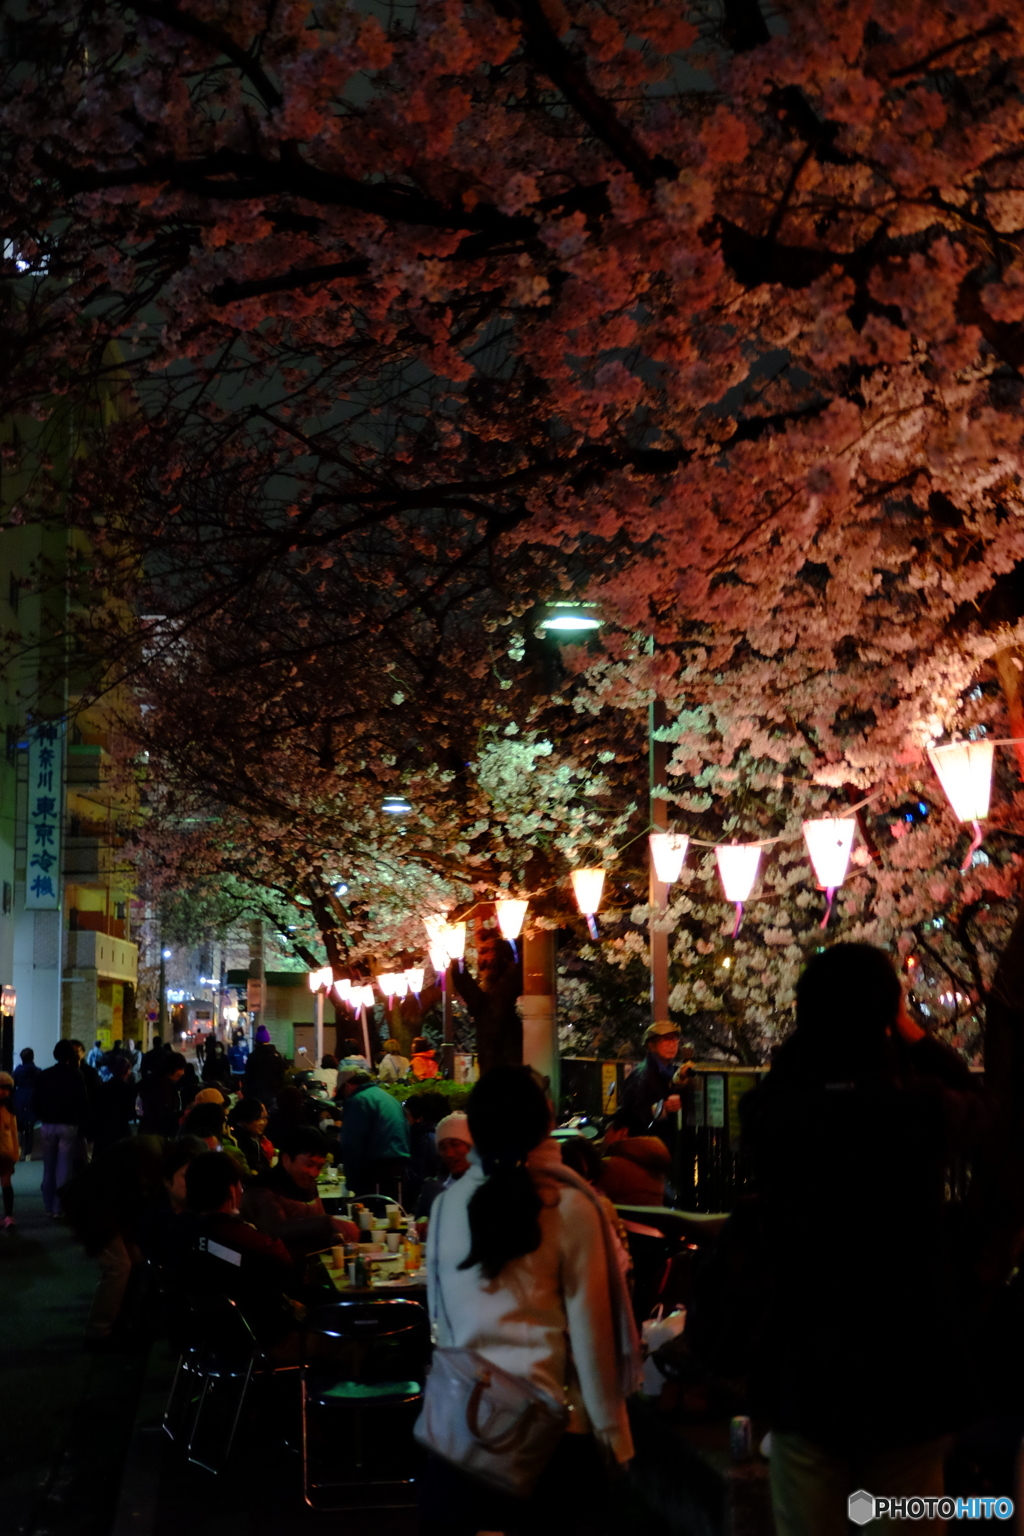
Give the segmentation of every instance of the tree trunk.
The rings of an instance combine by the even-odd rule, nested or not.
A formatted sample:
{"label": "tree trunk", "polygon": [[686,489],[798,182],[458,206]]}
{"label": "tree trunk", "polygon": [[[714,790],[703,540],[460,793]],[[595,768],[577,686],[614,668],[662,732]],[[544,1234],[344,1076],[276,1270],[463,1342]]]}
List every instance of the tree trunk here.
{"label": "tree trunk", "polygon": [[984,1237],[986,1278],[997,1284],[1005,1279],[1016,1260],[1018,1237],[1024,1227],[1024,906],[1023,902],[987,998],[984,1038],[985,1085],[990,1112],[989,1134],[976,1163],[970,1199]]}

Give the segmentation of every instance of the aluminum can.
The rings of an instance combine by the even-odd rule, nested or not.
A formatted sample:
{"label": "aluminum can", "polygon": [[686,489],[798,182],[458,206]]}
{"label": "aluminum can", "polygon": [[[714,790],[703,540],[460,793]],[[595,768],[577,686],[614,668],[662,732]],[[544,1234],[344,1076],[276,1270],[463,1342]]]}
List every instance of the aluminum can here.
{"label": "aluminum can", "polygon": [[741,1462],[749,1460],[752,1454],[752,1426],[750,1417],[745,1415],[733,1416],[730,1422],[730,1451],[733,1462]]}

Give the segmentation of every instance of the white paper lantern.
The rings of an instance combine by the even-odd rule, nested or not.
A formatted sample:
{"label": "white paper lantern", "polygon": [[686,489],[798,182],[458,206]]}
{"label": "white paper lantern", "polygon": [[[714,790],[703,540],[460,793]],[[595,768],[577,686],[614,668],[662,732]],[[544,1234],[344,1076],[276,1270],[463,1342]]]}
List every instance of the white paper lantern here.
{"label": "white paper lantern", "polygon": [[735,903],[743,903],[749,898],[756,879],[762,848],[757,844],[733,844],[716,846],[716,859],[726,899]]}
{"label": "white paper lantern", "polygon": [[605,871],[601,868],[580,868],[572,871],[570,876],[579,911],[583,916],[592,917],[599,910],[605,878]]}
{"label": "white paper lantern", "polygon": [[409,985],[404,973],[394,973],[392,977],[393,996],[400,1001],[407,996],[409,989]]}
{"label": "white paper lantern", "polygon": [[379,973],[376,979],[378,987],[383,995],[390,1001],[395,991],[395,976],[391,973]]}
{"label": "white paper lantern", "polygon": [[461,963],[464,957],[467,927],[466,921],[446,924],[442,937],[443,944],[451,961]]}
{"label": "white paper lantern", "polygon": [[848,869],[855,827],[853,816],[817,818],[803,822],[803,831],[809,855],[820,885],[828,891],[833,891],[844,883]]}
{"label": "white paper lantern", "polygon": [[685,859],[689,843],[689,836],[685,834],[659,832],[650,834],[649,843],[652,861],[658,881],[665,884],[672,884],[679,878]]}
{"label": "white paper lantern", "polygon": [[410,967],[405,970],[404,974],[409,990],[418,997],[423,988],[425,973],[425,967]]}
{"label": "white paper lantern", "polygon": [[375,1004],[375,999],[374,990],[372,984],[368,984],[362,987],[362,1006],[368,1009],[372,1009]]}
{"label": "white paper lantern", "polygon": [[987,818],[989,811],[994,748],[991,742],[978,741],[951,744],[927,749],[929,758],[955,814],[962,822],[977,821]]}
{"label": "white paper lantern", "polygon": [[715,851],[720,877],[727,900],[734,902],[736,911],[733,936],[737,936],[743,920],[743,904],[749,897],[755,882],[761,854],[761,845],[732,844],[718,846]]}
{"label": "white paper lantern", "polygon": [[429,951],[429,958],[437,978],[443,982],[450,961],[447,950],[443,943],[439,941],[432,945]]}
{"label": "white paper lantern", "polygon": [[523,899],[502,898],[495,902],[498,925],[503,938],[512,943],[521,935],[529,900]]}
{"label": "white paper lantern", "polygon": [[344,1002],[348,1001],[351,993],[352,985],[350,978],[344,978],[334,982],[334,990],[336,995],[340,1001]]}
{"label": "white paper lantern", "polygon": [[308,984],[311,992],[315,993],[322,989],[329,989],[333,983],[333,972],[331,966],[327,966],[308,973]]}

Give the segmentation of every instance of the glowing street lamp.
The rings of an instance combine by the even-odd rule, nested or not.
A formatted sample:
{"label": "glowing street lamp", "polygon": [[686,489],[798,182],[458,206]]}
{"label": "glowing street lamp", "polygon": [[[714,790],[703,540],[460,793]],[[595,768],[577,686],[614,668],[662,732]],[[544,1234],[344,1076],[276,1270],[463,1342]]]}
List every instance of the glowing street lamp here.
{"label": "glowing street lamp", "polygon": [[743,905],[749,898],[756,879],[761,853],[761,846],[757,844],[718,845],[715,851],[720,876],[726,899],[735,904],[736,914],[733,937],[737,936],[743,920]]}
{"label": "glowing street lamp", "polygon": [[980,822],[989,815],[994,746],[990,741],[975,741],[954,743],[928,749],[928,756],[956,816],[964,823],[970,821],[973,826],[973,838],[960,870],[966,872],[983,838]]}
{"label": "glowing street lamp", "polygon": [[315,1041],[316,1063],[318,1069],[324,1053],[324,994],[333,986],[333,971],[329,965],[307,973],[308,986],[315,997]]}
{"label": "glowing street lamp", "polygon": [[802,828],[808,852],[820,885],[827,891],[827,905],[820,927],[827,927],[830,915],[835,891],[845,880],[851,855],[855,824],[853,817],[827,817],[803,821]]}
{"label": "glowing street lamp", "polygon": [[418,1000],[424,984],[425,972],[425,967],[410,967],[405,970],[404,974],[409,990],[415,995]]}
{"label": "glowing street lamp", "polygon": [[589,867],[572,870],[570,876],[579,912],[586,918],[589,931],[593,939],[598,940],[598,934],[595,918],[600,906],[605,878],[604,868]]}

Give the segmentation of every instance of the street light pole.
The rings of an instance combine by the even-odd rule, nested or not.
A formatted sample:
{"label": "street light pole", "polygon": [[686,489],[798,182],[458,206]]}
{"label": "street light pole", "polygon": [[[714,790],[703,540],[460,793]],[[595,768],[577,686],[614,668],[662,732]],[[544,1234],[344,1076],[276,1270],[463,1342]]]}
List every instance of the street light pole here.
{"label": "street light pole", "polygon": [[[652,1022],[669,1019],[669,934],[657,925],[663,919],[668,899],[669,885],[658,880],[653,857],[649,851],[649,911],[650,994]],[[665,723],[665,707],[661,700],[653,700],[649,707],[648,745],[649,749],[649,807],[651,829],[659,832],[668,831],[668,801],[656,792],[667,786],[668,743],[656,740],[656,731]]]}
{"label": "street light pole", "polygon": [[324,1056],[324,1005],[325,993],[322,986],[317,989],[315,996],[315,1038],[316,1068],[319,1069]]}

